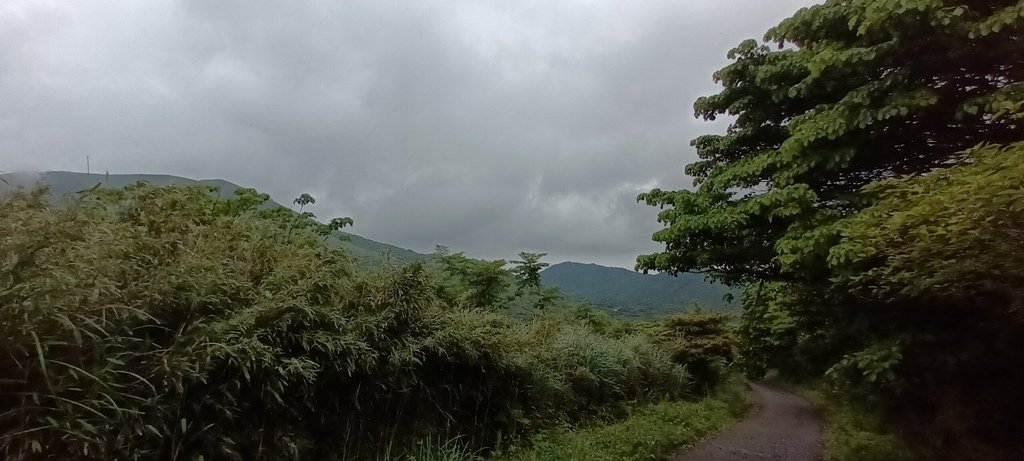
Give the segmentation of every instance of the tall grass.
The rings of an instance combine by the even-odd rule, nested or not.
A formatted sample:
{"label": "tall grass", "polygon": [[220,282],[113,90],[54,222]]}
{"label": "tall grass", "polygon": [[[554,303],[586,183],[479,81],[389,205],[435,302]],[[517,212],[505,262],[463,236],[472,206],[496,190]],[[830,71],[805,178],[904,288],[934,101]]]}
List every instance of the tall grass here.
{"label": "tall grass", "polygon": [[324,246],[315,234],[263,218],[250,203],[214,201],[203,189],[137,186],[120,191],[97,191],[70,205],[51,206],[41,191],[13,193],[0,204],[0,397],[0,452],[4,459],[379,459],[422,449],[416,440],[458,440],[460,450],[476,454],[542,428],[625,411],[627,404],[679,396],[688,378],[683,369],[642,335],[607,334],[578,321],[543,317],[526,324],[489,312],[445,306],[437,298],[436,279],[419,265],[356,274],[344,252]]}
{"label": "tall grass", "polygon": [[681,449],[717,432],[746,414],[749,404],[746,393],[741,389],[742,383],[738,380],[730,380],[708,398],[697,401],[666,401],[637,407],[631,410],[628,417],[610,424],[575,430],[555,430],[547,431],[536,438],[532,444],[498,457],[497,461],[571,461],[578,460],[611,461],[649,460],[666,459]]}
{"label": "tall grass", "polygon": [[919,454],[910,441],[883,420],[880,415],[861,402],[852,401],[844,396],[817,383],[798,384],[782,382],[778,384],[789,388],[808,399],[824,412],[825,422],[823,438],[825,461],[915,461],[925,459],[932,459]]}

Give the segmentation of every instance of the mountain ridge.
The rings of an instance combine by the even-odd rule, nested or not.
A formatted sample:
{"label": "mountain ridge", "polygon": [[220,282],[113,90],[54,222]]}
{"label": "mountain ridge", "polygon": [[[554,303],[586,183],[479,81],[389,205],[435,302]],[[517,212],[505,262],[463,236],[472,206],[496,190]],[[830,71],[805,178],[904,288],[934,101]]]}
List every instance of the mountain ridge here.
{"label": "mountain ridge", "polygon": [[[60,171],[32,172],[25,171],[0,174],[0,192],[17,187],[32,187],[38,185],[48,186],[55,197],[63,197],[101,185],[105,187],[120,188],[142,181],[155,185],[188,185],[197,184],[217,187],[219,197],[231,197],[235,190],[246,187],[229,181],[215,178],[198,180],[174,175],[162,174],[107,174]],[[389,262],[399,264],[428,259],[429,255],[421,254],[408,249],[370,239],[353,233],[341,231],[335,233],[341,238],[339,244],[355,258],[357,264],[363,266],[374,266]],[[272,199],[268,202],[268,206],[284,206]]]}
{"label": "mountain ridge", "polygon": [[735,291],[720,284],[709,283],[701,274],[682,273],[678,277],[665,274],[650,275],[616,267],[609,267],[591,263],[563,262],[547,267],[541,274],[541,280],[545,285],[557,287],[568,296],[613,310],[623,316],[639,318],[649,318],[683,312],[699,308],[720,311],[733,311],[737,309],[724,299],[728,295],[735,295]]}
{"label": "mountain ridge", "polygon": [[[641,319],[649,319],[663,315],[681,312],[697,307],[716,310],[731,310],[722,298],[733,291],[719,285],[710,284],[697,274],[682,274],[678,277],[642,274],[625,268],[604,266],[594,263],[567,261],[553,264],[540,273],[544,285],[557,287],[568,297],[589,303],[620,316]],[[220,196],[231,196],[235,190],[245,187],[222,179],[208,179],[196,180],[179,176],[162,174],[104,174],[61,171],[42,172],[17,172],[0,174],[0,193],[16,187],[48,186],[54,196],[63,197],[101,185],[108,187],[118,188],[144,181],[154,185],[180,185],[199,184],[217,187]],[[394,245],[377,241],[349,232],[336,232],[340,238],[337,243],[352,255],[358,266],[371,267],[387,264],[401,265],[413,262],[429,262],[435,260],[434,256],[420,253]],[[270,205],[283,206],[271,199]]]}

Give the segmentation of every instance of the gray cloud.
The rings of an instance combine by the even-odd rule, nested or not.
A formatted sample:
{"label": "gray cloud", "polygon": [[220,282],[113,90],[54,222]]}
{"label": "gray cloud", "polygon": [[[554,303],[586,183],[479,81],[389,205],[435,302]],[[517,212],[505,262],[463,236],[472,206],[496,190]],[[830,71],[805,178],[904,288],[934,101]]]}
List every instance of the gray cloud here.
{"label": "gray cloud", "polygon": [[708,2],[695,0],[599,1],[296,2],[172,0],[150,2],[9,0],[0,5],[0,161],[0,170],[82,170],[88,154],[95,170],[176,174],[196,178],[222,178],[269,192],[281,202],[307,191],[319,199],[315,210],[320,216],[351,215],[360,235],[426,252],[439,242],[478,257],[510,257],[522,250],[550,252],[554,261],[570,259],[631,267],[636,254],[658,249],[648,238],[658,227],[655,210],[634,203],[636,194],[653,186],[676,188],[690,185],[681,170],[694,156],[689,139],[722,126],[692,120],[692,100],[716,90],[710,74],[725,63],[725,52],[744,38],[756,37],[810,0]]}

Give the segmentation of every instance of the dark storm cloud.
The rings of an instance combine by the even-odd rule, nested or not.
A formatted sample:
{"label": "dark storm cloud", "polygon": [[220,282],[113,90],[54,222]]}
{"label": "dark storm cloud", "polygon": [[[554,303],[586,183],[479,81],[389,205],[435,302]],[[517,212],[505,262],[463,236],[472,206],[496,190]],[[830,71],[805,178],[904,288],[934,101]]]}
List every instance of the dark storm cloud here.
{"label": "dark storm cloud", "polygon": [[399,2],[257,1],[48,2],[8,0],[0,8],[0,160],[0,170],[82,170],[89,154],[97,171],[167,173],[199,178],[219,177],[267,191],[282,202],[305,191],[319,198],[315,211],[322,216],[352,215],[358,234],[425,252],[439,242],[479,257],[511,257],[521,250],[550,252],[553,260],[569,259],[630,266],[636,254],[658,248],[648,240],[656,228],[655,211],[634,203],[637,193],[653,186],[678,188],[690,185],[681,168],[694,158],[689,139],[722,126],[693,121],[691,105],[696,97],[716,91],[710,74],[725,63],[725,52],[744,38],[754,37],[807,2],[794,0],[530,2],[490,1]]}

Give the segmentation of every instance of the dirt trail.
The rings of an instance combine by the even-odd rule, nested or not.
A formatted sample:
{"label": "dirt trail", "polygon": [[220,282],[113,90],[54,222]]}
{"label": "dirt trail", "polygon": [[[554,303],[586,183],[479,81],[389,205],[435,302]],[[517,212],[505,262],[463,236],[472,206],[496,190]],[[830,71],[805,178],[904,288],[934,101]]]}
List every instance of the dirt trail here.
{"label": "dirt trail", "polygon": [[675,457],[672,461],[738,461],[745,460],[818,461],[822,460],[821,439],[822,422],[818,413],[810,403],[798,396],[751,383],[755,408],[751,416],[715,437]]}

